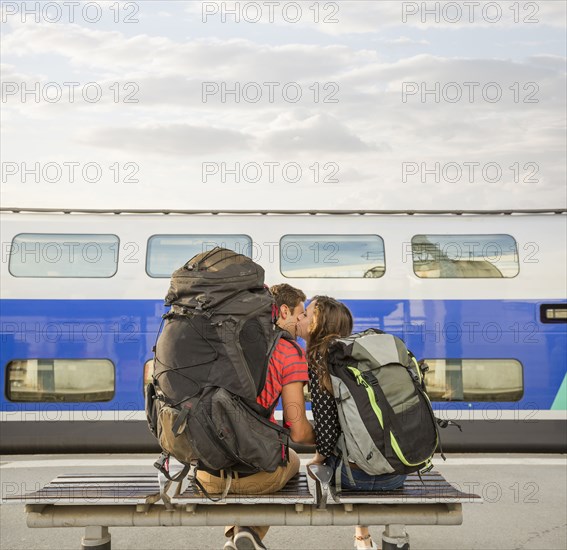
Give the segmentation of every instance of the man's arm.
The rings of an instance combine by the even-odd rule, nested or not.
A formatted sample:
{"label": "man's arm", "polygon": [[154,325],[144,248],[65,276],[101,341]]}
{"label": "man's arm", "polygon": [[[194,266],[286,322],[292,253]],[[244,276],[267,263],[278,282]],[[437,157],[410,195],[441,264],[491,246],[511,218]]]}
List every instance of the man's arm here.
{"label": "man's arm", "polygon": [[296,443],[303,444],[315,444],[315,434],[313,428],[306,415],[303,388],[304,382],[292,382],[283,386],[282,391],[282,404],[284,420],[290,424],[291,440]]}

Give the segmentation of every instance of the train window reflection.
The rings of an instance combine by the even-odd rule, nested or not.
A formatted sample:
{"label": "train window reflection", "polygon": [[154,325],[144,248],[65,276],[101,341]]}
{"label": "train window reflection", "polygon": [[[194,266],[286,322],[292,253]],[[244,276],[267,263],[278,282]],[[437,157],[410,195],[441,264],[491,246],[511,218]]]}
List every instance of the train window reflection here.
{"label": "train window reflection", "polygon": [[218,247],[226,248],[247,256],[252,257],[252,239],[246,235],[155,235],[149,238],[146,261],[146,271],[150,277],[159,278],[169,278],[175,270],[181,267],[190,259],[197,254]]}
{"label": "train window reflection", "polygon": [[493,234],[491,235],[415,235],[411,242],[414,272],[418,277],[425,278],[513,278],[519,274],[519,265],[516,241],[510,235]]}
{"label": "train window reflection", "polygon": [[425,380],[428,394],[432,401],[519,401],[523,395],[523,368],[521,363],[514,359],[426,359],[425,361],[429,367]]}
{"label": "train window reflection", "polygon": [[285,235],[280,242],[280,270],[285,277],[302,278],[377,278],[384,276],[385,271],[385,261],[384,244],[382,238],[377,235]]}
{"label": "train window reflection", "polygon": [[567,304],[542,304],[540,307],[541,322],[545,323],[567,323]]}
{"label": "train window reflection", "polygon": [[6,377],[6,396],[10,401],[21,402],[98,402],[111,400],[115,392],[115,370],[114,365],[110,360],[104,359],[27,359],[8,362]]}
{"label": "train window reflection", "polygon": [[16,277],[28,277],[95,278],[105,278],[112,277],[117,271],[119,247],[119,239],[116,235],[94,234],[19,234],[13,239],[9,252],[9,272]]}

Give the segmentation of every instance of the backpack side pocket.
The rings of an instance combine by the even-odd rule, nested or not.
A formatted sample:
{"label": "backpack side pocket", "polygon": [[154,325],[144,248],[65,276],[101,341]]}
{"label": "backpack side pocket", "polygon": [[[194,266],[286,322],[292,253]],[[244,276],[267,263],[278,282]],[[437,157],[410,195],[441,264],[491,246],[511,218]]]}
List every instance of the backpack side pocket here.
{"label": "backpack side pocket", "polygon": [[174,408],[165,405],[160,408],[158,415],[158,425],[157,436],[162,449],[173,456],[182,463],[189,464],[193,459],[198,458],[192,445],[186,434],[186,424],[185,420],[175,433],[174,428],[181,412]]}

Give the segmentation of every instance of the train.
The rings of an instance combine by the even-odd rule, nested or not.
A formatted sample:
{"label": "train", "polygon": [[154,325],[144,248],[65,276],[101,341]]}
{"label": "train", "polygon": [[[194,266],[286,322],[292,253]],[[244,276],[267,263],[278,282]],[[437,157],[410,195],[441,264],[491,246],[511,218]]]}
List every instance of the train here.
{"label": "train", "polygon": [[304,291],[307,296],[330,295],[346,303],[354,315],[356,332],[372,327],[400,336],[417,358],[427,362],[426,385],[437,417],[457,422],[463,431],[450,426],[440,431],[444,452],[567,452],[567,210],[484,211],[178,211],[3,208],[0,213],[2,244],[0,303],[2,388],[0,392],[0,444],[2,453],[89,453],[158,451],[158,445],[146,426],[143,390],[153,371],[153,347],[164,312],[170,274],[194,255],[219,245],[250,256],[264,268],[268,285],[286,282]]}

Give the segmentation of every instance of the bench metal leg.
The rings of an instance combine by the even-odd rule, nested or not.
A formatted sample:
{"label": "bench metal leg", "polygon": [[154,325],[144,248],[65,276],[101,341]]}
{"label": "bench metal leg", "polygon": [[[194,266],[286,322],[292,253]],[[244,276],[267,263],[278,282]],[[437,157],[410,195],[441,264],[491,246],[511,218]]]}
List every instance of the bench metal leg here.
{"label": "bench metal leg", "polygon": [[81,550],[111,550],[111,536],[108,527],[102,526],[87,526],[85,529],[85,535],[81,541]]}
{"label": "bench metal leg", "polygon": [[382,536],[382,550],[410,550],[409,537],[405,529],[405,525],[391,524],[386,526]]}

